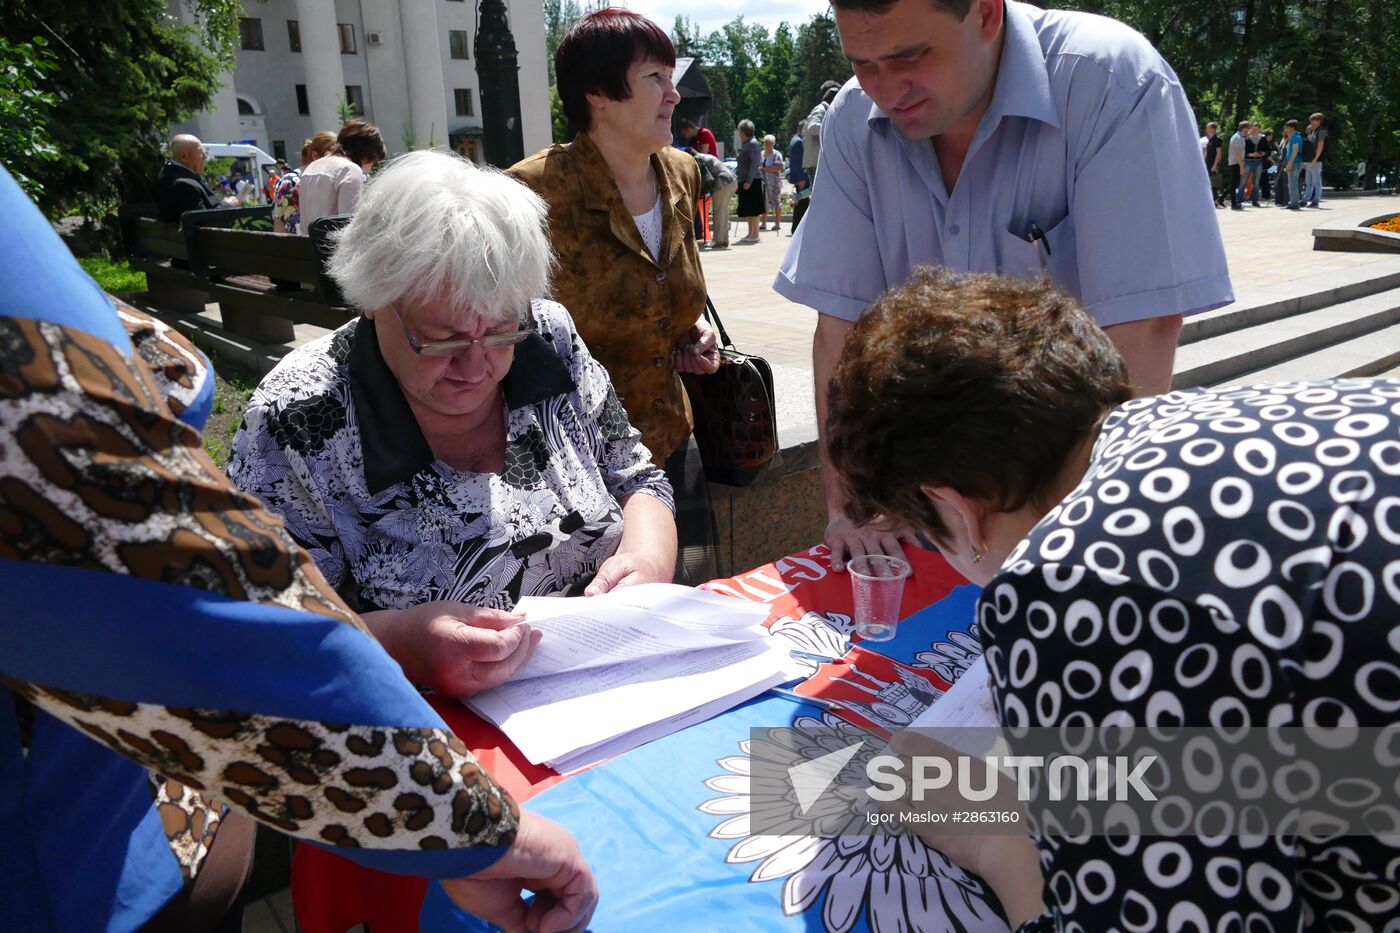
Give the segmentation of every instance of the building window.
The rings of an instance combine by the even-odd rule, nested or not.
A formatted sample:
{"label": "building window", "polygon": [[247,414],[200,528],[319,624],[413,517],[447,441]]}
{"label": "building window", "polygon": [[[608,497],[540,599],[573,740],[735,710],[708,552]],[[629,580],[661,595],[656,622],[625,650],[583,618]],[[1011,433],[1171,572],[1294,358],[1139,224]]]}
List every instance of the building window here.
{"label": "building window", "polygon": [[286,161],[286,144],[284,140],[273,140],[272,143],[274,159]]}
{"label": "building window", "polygon": [[469,58],[468,32],[464,30],[449,30],[449,36],[450,58],[455,59],[460,59],[464,60]]}
{"label": "building window", "polygon": [[297,101],[298,113],[302,115],[308,115],[310,111],[307,90],[307,86],[303,84],[298,84],[294,86]]}
{"label": "building window", "polygon": [[239,27],[241,42],[241,48],[245,50],[265,50],[261,21],[257,18],[240,18]]}
{"label": "building window", "polygon": [[365,112],[362,87],[360,86],[348,85],[345,88],[345,97],[347,105],[355,116],[364,116]]}
{"label": "building window", "polygon": [[356,54],[356,45],[355,28],[353,24],[347,23],[337,23],[340,41],[340,49],[343,54]]}
{"label": "building window", "polygon": [[458,116],[474,116],[472,89],[456,88],[453,93],[454,95],[455,109]]}
{"label": "building window", "polygon": [[293,53],[299,53],[302,51],[298,20],[287,20],[287,27],[290,50]]}

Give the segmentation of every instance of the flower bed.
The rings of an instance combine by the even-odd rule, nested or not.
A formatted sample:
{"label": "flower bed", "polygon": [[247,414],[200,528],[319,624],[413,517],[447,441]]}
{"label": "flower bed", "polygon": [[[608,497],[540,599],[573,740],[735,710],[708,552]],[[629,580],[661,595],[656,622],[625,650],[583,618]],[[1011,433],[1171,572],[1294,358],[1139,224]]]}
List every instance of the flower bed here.
{"label": "flower bed", "polygon": [[1323,223],[1313,229],[1314,248],[1320,250],[1400,253],[1400,213],[1388,213],[1358,221]]}

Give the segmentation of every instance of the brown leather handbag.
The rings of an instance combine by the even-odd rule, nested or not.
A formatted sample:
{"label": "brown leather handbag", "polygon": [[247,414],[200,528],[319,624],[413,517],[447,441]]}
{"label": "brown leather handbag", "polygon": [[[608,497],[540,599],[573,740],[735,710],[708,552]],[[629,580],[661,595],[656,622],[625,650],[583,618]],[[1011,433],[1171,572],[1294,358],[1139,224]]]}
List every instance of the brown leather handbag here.
{"label": "brown leather handbag", "polygon": [[771,366],[763,358],[738,351],[723,326],[711,300],[707,296],[705,316],[716,329],[720,346],[720,367],[714,374],[681,374],[691,405],[694,422],[694,432],[708,481],[742,488],[752,483],[777,452],[775,395]]}

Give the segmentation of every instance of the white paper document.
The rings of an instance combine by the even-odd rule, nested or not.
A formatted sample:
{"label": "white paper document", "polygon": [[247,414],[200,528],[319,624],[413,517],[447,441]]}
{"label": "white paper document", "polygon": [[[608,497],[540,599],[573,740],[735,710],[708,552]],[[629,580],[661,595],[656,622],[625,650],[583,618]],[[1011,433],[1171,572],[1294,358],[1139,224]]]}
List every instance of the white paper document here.
{"label": "white paper document", "polygon": [[785,643],[773,643],[761,623],[769,612],[763,605],[684,587],[657,584],[630,588],[591,598],[526,598],[517,605],[531,627],[545,633],[533,655],[509,683],[465,701],[470,708],[499,727],[530,761],[568,770],[604,759],[721,712],[802,673],[787,653]]}
{"label": "white paper document", "polygon": [[984,654],[965,670],[947,691],[917,718],[909,729],[939,729],[938,740],[960,752],[982,758],[993,754],[1004,755],[1010,750],[1001,736],[989,682]]}
{"label": "white paper document", "polygon": [[650,584],[589,598],[526,598],[519,601],[515,611],[525,614],[528,625],[544,634],[531,659],[512,677],[512,684],[530,679],[698,649],[762,640],[768,636],[762,625],[768,614],[767,606],[668,584]]}

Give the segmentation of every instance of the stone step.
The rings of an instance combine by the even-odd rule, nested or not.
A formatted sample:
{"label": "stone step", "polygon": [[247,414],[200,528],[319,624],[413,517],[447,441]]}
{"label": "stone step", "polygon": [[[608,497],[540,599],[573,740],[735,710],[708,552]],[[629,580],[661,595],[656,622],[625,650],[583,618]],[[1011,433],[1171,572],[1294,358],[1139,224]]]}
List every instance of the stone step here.
{"label": "stone step", "polygon": [[1261,369],[1400,323],[1400,290],[1393,290],[1253,325],[1181,346],[1177,352],[1173,388],[1214,385],[1237,381],[1237,376]]}
{"label": "stone step", "polygon": [[1335,270],[1252,291],[1245,299],[1223,308],[1188,318],[1183,327],[1180,340],[1182,346],[1233,331],[1375,294],[1400,287],[1400,258],[1387,258],[1355,267]]}
{"label": "stone step", "polygon": [[1400,323],[1268,366],[1243,373],[1228,380],[1231,384],[1250,384],[1287,381],[1307,381],[1345,377],[1372,376],[1400,367]]}

